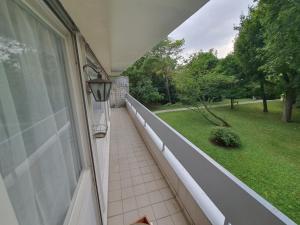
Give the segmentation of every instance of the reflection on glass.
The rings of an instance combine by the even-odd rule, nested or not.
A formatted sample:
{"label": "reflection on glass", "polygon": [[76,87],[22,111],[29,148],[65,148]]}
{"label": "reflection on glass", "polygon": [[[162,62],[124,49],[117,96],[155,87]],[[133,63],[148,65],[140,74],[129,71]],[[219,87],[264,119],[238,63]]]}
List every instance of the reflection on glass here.
{"label": "reflection on glass", "polygon": [[3,179],[12,205],[20,225],[62,225],[69,206],[80,174],[81,168],[79,153],[75,135],[71,111],[66,78],[64,44],[63,39],[19,2],[12,0],[0,0],[0,7],[0,172]]}

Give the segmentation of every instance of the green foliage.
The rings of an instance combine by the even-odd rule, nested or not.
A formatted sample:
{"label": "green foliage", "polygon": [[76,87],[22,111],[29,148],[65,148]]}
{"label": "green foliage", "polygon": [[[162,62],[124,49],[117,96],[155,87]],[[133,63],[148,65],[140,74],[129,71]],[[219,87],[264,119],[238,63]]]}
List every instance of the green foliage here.
{"label": "green foliage", "polygon": [[217,127],[219,128],[214,128],[211,132],[210,140],[214,143],[221,146],[226,147],[232,147],[230,148],[238,147],[242,144],[241,143],[239,136],[231,130],[232,129],[221,127]]}
{"label": "green foliage", "polygon": [[216,55],[216,52],[212,49],[208,52],[203,52],[201,51],[191,56],[190,57],[187,64],[184,67],[185,70],[192,76],[197,77],[205,75],[212,71],[217,65],[218,63],[218,59]]}
{"label": "green foliage", "polygon": [[265,62],[265,53],[264,46],[265,48],[264,37],[264,27],[261,22],[259,13],[255,7],[253,8],[249,8],[249,16],[242,16],[241,19],[240,26],[235,28],[239,31],[239,35],[236,39],[234,47],[234,51],[240,64],[246,79],[250,81],[254,81],[260,83],[260,95],[264,102],[263,107],[264,105],[263,111],[266,112],[268,111],[267,106],[267,98],[265,89],[267,73],[261,69]]}
{"label": "green foliage", "polygon": [[123,72],[123,76],[124,75],[129,77],[130,85],[130,93],[136,98],[140,101],[147,104],[159,102],[162,103],[171,102],[175,102],[177,97],[175,87],[173,80],[172,75],[178,64],[178,60],[182,57],[178,54],[182,51],[182,45],[184,44],[184,40],[176,40],[174,41],[167,39],[161,42],[150,51],[144,56],[140,59],[136,61],[133,65]]}
{"label": "green foliage", "polygon": [[[141,102],[145,104],[159,102],[163,97],[159,92],[157,88],[153,85],[151,78],[151,76],[146,73],[145,62],[146,58],[142,56],[142,58],[138,60],[135,64],[126,70],[123,74],[129,77],[130,93],[133,96]],[[147,72],[150,73],[150,71]]]}
{"label": "green foliage", "polygon": [[226,76],[222,74],[214,72],[212,72],[204,76],[199,79],[199,85],[201,89],[202,95],[203,96],[207,99],[211,98],[214,99],[222,99],[222,97],[227,95],[229,89],[235,84],[235,80],[233,76]]}
{"label": "green foliage", "polygon": [[239,63],[237,56],[235,54],[231,53],[224,58],[219,60],[218,64],[216,68],[216,71],[225,75],[229,76],[233,76],[237,78],[238,79],[243,79],[244,77],[243,69]]}
{"label": "green foliage", "polygon": [[221,73],[216,69],[218,65],[219,61],[212,49],[211,51],[207,52],[200,52],[196,54],[191,57],[189,62],[184,66],[175,74],[175,81],[178,92],[179,92],[181,101],[186,104],[193,105],[195,111],[200,112],[202,116],[208,121],[215,125],[220,126],[230,126],[223,118],[215,114],[209,107],[209,103],[215,101],[221,101],[223,97],[227,94],[229,89],[234,85],[235,81],[234,76],[227,76]]}
{"label": "green foliage", "polygon": [[246,78],[254,80],[264,80],[266,75],[260,68],[264,63],[264,52],[263,50],[265,45],[264,40],[264,28],[260,20],[259,15],[256,8],[250,8],[249,16],[241,16],[240,26],[235,28],[235,29],[239,31],[238,37],[236,38],[234,46],[234,52]]}
{"label": "green foliage", "polygon": [[[218,64],[215,70],[215,73],[221,74],[229,78],[227,88],[223,91],[223,95],[225,98],[234,99],[249,97],[252,97],[251,92],[250,94],[249,87],[250,87],[249,83],[246,79],[245,81],[245,76],[237,58],[235,54],[232,53],[228,55],[223,59],[220,59]],[[232,107],[233,109],[233,104]]]}
{"label": "green foliage", "polygon": [[224,59],[219,60],[212,50],[208,52],[200,52],[191,57],[189,62],[175,73],[175,79],[176,87],[180,97],[181,101],[191,104],[197,104],[201,100],[206,100],[221,101],[223,97],[232,99],[246,97],[246,90],[243,83],[241,69],[234,55],[229,55]]}
{"label": "green foliage", "polygon": [[150,79],[145,77],[145,78],[137,82],[135,87],[136,88],[132,89],[131,94],[141,101],[141,102],[146,104],[160,101],[162,98],[162,97],[159,93],[155,87],[153,87],[152,82]]}
{"label": "green foliage", "polygon": [[222,92],[221,86],[224,86],[231,79],[226,77],[225,77],[220,74],[214,73],[214,70],[218,64],[218,60],[214,52],[212,50],[208,52],[200,52],[192,56],[187,64],[178,70],[175,75],[175,83],[181,99],[182,101],[187,102],[191,104],[199,102],[202,98],[209,99],[221,100],[222,96],[221,92]]}
{"label": "green foliage", "polygon": [[270,74],[271,79],[281,82],[285,96],[285,104],[284,106],[282,120],[286,122],[291,121],[292,109],[297,97],[297,92],[300,87],[300,28],[300,2],[293,0],[261,0],[258,5],[258,11],[263,16],[260,18],[261,22],[265,28],[264,37],[265,45],[264,50],[266,53],[266,62],[262,67],[263,70]]}
{"label": "green foliage", "polygon": [[148,69],[150,66],[152,73],[152,79],[154,84],[157,84],[158,89],[164,97],[164,102],[162,103],[168,102],[170,103],[176,101],[176,92],[174,86],[172,75],[173,75],[174,71],[178,65],[178,61],[181,59],[181,55],[182,47],[184,43],[184,40],[175,40],[165,39],[155,46],[151,51],[146,54],[146,62]]}
{"label": "green foliage", "polygon": [[240,31],[235,43],[235,52],[247,78],[260,83],[260,92],[263,99],[269,97],[273,98],[281,92],[285,94],[285,101],[282,119],[288,123],[291,119],[293,105],[296,100],[297,92],[300,87],[300,71],[299,67],[300,59],[300,2],[293,0],[260,0],[256,6],[251,8],[248,16],[242,16],[240,26],[235,29]]}
{"label": "green foliage", "polygon": [[300,62],[300,2],[292,0],[291,1],[283,0],[261,0],[259,3],[258,13],[265,15],[260,19],[265,28],[264,38],[266,45],[264,49],[267,55],[267,63],[262,67],[268,72],[273,75],[281,74],[281,75],[285,82],[290,82],[292,86],[297,86],[300,84],[295,80],[299,81],[300,70],[299,66]]}
{"label": "green foliage", "polygon": [[[292,110],[300,89],[300,9],[300,2],[295,0],[259,0],[255,6],[249,8],[249,14],[241,17],[239,26],[234,28],[239,32],[234,45],[234,52],[223,59],[218,59],[213,49],[207,52],[200,51],[192,56],[181,65],[181,53],[184,40],[171,40],[167,39],[162,41],[124,73],[130,77],[130,92],[141,101],[151,103],[155,102],[166,103],[173,103],[180,99],[183,103],[191,105],[199,104],[199,100],[206,100],[220,101],[224,98],[231,99],[231,108],[234,109],[234,99],[247,98],[254,96],[263,99],[263,111],[268,112],[267,99],[279,98],[284,92],[285,102],[283,113],[283,121],[291,121]],[[144,91],[149,93],[140,94]]]}
{"label": "green foliage", "polygon": [[297,108],[300,108],[300,95],[298,95],[296,99],[296,104],[295,104]]}

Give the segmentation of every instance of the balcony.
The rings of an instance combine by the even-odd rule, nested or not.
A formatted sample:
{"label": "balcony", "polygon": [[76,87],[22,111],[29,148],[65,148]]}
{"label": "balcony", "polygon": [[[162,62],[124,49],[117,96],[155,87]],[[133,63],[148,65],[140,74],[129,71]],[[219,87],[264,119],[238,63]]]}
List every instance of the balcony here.
{"label": "balcony", "polygon": [[234,224],[242,225],[296,224],[222,167],[212,159],[152,113],[134,98],[127,94],[126,101],[126,108],[113,109],[111,116],[111,139],[108,204],[108,225],[127,225],[133,223],[135,219],[145,215],[156,225],[215,224],[221,225]]}
{"label": "balcony", "polygon": [[109,191],[108,224],[111,225],[131,224],[138,218],[145,215],[155,224],[183,225],[188,224],[173,194],[155,162],[130,118],[129,114],[125,108],[119,108],[112,111],[111,147],[110,156]]}

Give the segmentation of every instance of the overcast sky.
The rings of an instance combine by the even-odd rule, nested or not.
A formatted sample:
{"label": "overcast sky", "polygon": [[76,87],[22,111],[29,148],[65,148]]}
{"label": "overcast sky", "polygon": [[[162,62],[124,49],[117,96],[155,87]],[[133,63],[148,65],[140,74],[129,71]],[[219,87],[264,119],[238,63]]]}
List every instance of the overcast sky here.
{"label": "overcast sky", "polygon": [[240,15],[242,14],[246,15],[248,12],[248,6],[252,5],[253,0],[211,0],[191,17],[168,36],[174,39],[185,39],[184,54],[186,56],[201,50],[206,51],[212,48],[216,49],[218,53],[218,57],[220,58],[224,57],[233,50],[233,41],[237,32],[233,30],[234,25],[239,25]]}

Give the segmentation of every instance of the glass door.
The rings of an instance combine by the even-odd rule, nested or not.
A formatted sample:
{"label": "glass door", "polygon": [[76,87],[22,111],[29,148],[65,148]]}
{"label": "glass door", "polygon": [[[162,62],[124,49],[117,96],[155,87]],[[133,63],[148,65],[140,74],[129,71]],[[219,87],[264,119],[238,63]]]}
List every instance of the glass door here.
{"label": "glass door", "polygon": [[44,22],[29,9],[19,1],[11,0],[0,0],[0,7],[0,173],[8,196],[16,217],[20,225],[62,225],[71,202],[82,168],[79,150],[74,129],[75,125],[73,120],[68,87],[66,66],[68,62],[66,58],[64,38]]}

